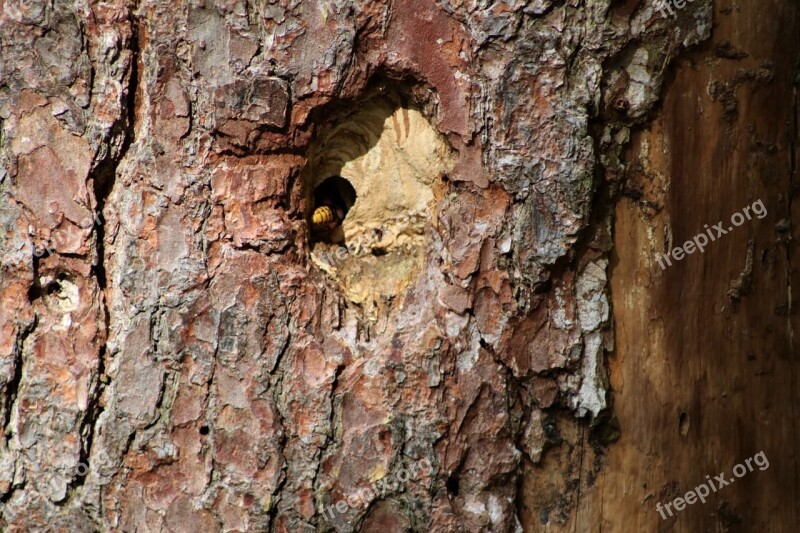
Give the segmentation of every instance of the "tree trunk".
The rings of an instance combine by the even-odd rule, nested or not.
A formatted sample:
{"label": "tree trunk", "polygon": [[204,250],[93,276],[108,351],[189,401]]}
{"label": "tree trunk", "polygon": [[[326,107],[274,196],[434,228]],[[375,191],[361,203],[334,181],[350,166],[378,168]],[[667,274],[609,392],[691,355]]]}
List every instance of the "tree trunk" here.
{"label": "tree trunk", "polygon": [[[772,1],[730,8],[702,0],[666,9],[641,1],[399,1],[377,0],[125,2],[6,0],[0,4],[0,402],[0,520],[11,530],[128,531],[388,531],[788,530],[798,521],[793,332],[793,196],[797,190],[797,4]],[[762,450],[771,464],[663,521],[655,508]],[[768,212],[662,271],[656,258],[758,199]]]}

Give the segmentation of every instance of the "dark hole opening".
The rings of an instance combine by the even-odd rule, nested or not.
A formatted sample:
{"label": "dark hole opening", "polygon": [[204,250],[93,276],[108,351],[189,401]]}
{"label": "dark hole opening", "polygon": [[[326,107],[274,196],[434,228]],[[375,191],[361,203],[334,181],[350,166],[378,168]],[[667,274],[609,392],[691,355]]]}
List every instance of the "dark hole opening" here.
{"label": "dark hole opening", "polygon": [[51,295],[61,290],[61,286],[59,282],[58,281],[54,281],[50,283],[45,287],[45,292],[47,295]]}
{"label": "dark hole opening", "polygon": [[58,293],[62,290],[61,282],[65,281],[69,279],[68,275],[62,272],[57,275],[55,279],[44,286],[41,285],[38,280],[31,286],[28,292],[28,297],[31,302],[43,296],[51,296]]}
{"label": "dark hole opening", "polygon": [[456,473],[450,475],[447,479],[446,483],[446,487],[449,493],[450,493],[454,496],[459,496],[459,480]]}
{"label": "dark hole opening", "polygon": [[688,434],[690,423],[689,415],[685,412],[681,412],[679,416],[679,431],[682,436],[686,436]]}
{"label": "dark hole opening", "polygon": [[209,427],[206,425],[204,425],[199,428],[199,433],[202,435],[208,435],[209,433]]}
{"label": "dark hole opening", "polygon": [[63,272],[59,272],[56,276],[55,280],[51,281],[45,288],[46,295],[51,295],[60,292],[62,289],[62,282],[69,280],[69,276]]}

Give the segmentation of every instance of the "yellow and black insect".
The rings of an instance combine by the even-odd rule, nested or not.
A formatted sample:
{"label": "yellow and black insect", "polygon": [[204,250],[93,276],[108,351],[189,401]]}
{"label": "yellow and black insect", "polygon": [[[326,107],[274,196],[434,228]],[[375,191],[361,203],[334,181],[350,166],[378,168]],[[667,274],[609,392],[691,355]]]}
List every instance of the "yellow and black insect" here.
{"label": "yellow and black insect", "polygon": [[342,210],[330,205],[323,205],[316,208],[312,215],[312,230],[317,233],[330,232],[341,224],[343,217]]}
{"label": "yellow and black insect", "polygon": [[312,232],[316,234],[330,234],[341,225],[349,209],[355,201],[356,194],[354,189],[348,181],[340,176],[333,176],[323,181],[314,191],[314,208],[310,221]]}

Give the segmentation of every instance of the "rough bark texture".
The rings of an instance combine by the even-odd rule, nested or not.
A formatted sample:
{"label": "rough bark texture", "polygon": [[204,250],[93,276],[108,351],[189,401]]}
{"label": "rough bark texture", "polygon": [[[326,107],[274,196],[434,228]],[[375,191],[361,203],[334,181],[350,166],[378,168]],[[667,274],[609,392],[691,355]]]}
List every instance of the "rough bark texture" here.
{"label": "rough bark texture", "polygon": [[[641,531],[795,531],[800,520],[800,498],[798,408],[798,288],[797,246],[800,138],[800,69],[800,8],[797,2],[772,1],[716,4],[713,38],[680,60],[665,88],[663,107],[651,125],[633,134],[627,161],[626,190],[616,208],[612,286],[616,347],[609,364],[614,410],[622,428],[621,439],[610,448],[595,491],[587,492],[573,518],[578,525],[596,516],[601,529]],[[769,469],[754,471],[715,492],[703,506],[697,503],[663,522],[655,510],[656,502],[667,502],[724,471],[730,480],[732,468],[761,450],[769,460]],[[721,220],[728,231],[732,215],[760,198],[767,212],[765,218],[753,218],[711,243],[703,254],[696,253],[662,271],[654,254],[679,245]]]}
{"label": "rough bark texture", "polygon": [[[659,518],[637,500],[610,516],[581,499],[603,467],[605,446],[619,435],[609,407],[606,353],[613,348],[608,279],[612,245],[612,200],[625,190],[623,147],[654,110],[670,63],[681,51],[710,37],[711,1],[697,0],[667,19],[643,1],[376,1],[331,0],[131,2],[5,0],[0,6],[0,262],[0,417],[0,497],[3,519],[14,529],[157,531],[495,531],[624,528],[631,512],[641,513],[640,528],[655,527]],[[338,273],[311,260],[309,156],[320,136],[389,93],[400,109],[420,110],[452,151],[452,165],[434,177],[427,221],[413,234],[423,250],[403,291],[366,302],[349,297]],[[350,273],[380,268],[383,255],[347,258]],[[685,109],[669,123],[675,131],[694,117]],[[681,482],[693,483],[695,470],[684,470]],[[342,511],[329,509],[342,500],[354,501]],[[391,482],[404,472],[413,474],[405,483]],[[636,312],[620,304],[625,321]],[[682,202],[673,181],[671,202]]]}

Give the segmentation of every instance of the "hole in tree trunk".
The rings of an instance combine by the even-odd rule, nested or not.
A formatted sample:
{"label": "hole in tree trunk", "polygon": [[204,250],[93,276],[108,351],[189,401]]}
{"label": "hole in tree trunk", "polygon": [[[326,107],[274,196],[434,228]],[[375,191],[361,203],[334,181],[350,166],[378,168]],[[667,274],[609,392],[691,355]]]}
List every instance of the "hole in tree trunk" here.
{"label": "hole in tree trunk", "polygon": [[427,244],[433,233],[431,226],[443,188],[443,177],[451,170],[453,158],[447,143],[419,109],[408,103],[408,97],[383,86],[350,105],[321,130],[309,149],[307,165],[303,172],[310,232],[311,261],[337,283],[353,303],[389,301],[406,289],[422,269]]}

